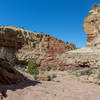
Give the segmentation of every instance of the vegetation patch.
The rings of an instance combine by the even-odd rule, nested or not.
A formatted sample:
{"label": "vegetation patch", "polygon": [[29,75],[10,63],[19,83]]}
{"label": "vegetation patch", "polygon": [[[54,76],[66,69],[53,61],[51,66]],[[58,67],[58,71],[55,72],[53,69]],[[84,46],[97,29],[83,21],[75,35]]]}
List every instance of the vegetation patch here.
{"label": "vegetation patch", "polygon": [[57,68],[58,67],[54,66],[52,68],[53,71],[57,70]]}
{"label": "vegetation patch", "polygon": [[80,71],[80,75],[88,75],[88,76],[92,74],[93,74],[93,70],[92,69],[88,69],[86,70]]}
{"label": "vegetation patch", "polygon": [[33,75],[34,75],[35,80],[38,74],[39,74],[38,65],[34,59],[30,59],[28,63],[28,72]]}
{"label": "vegetation patch", "polygon": [[47,71],[51,71],[52,68],[49,66],[46,68]]}
{"label": "vegetation patch", "polygon": [[97,77],[100,81],[100,74],[99,72]]}

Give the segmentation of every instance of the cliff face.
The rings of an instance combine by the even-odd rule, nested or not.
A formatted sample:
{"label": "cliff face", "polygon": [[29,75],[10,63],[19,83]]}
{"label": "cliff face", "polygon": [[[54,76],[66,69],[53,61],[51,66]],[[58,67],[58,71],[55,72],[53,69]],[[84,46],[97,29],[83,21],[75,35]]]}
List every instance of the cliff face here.
{"label": "cliff face", "polygon": [[5,27],[0,27],[0,58],[6,59],[12,61],[15,59],[15,54],[18,50],[19,49],[23,46],[24,43],[25,45],[24,41],[25,43],[24,38],[25,37],[27,37],[27,34],[28,33],[29,36],[30,32],[28,32],[27,31],[25,35],[25,32],[23,29],[19,29],[14,27],[7,27],[3,28]]}
{"label": "cliff face", "polygon": [[72,50],[76,48],[73,44],[69,44],[62,42],[62,41],[55,38],[51,36],[43,34],[38,34],[34,32],[31,32],[22,28],[13,27],[9,26],[4,26],[6,27],[0,27],[0,58],[5,59],[11,62],[18,61],[23,61],[27,62],[31,57],[36,59],[38,63],[42,66],[52,65],[57,64],[56,56],[59,55],[60,55],[66,51],[67,49],[67,51]]}
{"label": "cliff face", "polygon": [[96,5],[91,9],[93,10],[89,11],[90,15],[85,18],[84,21],[84,26],[83,26],[85,33],[86,31],[87,36],[87,40],[86,47],[79,49],[67,52],[62,54],[63,55],[58,56],[59,60],[63,62],[63,67],[61,68],[66,69],[78,67],[87,67],[98,68],[96,69],[100,68],[100,5]]}
{"label": "cliff face", "polygon": [[94,6],[90,12],[89,10],[90,15],[89,16],[85,18],[84,23],[84,30],[87,34],[87,46],[89,46],[95,48],[100,49],[100,5],[94,5]]}

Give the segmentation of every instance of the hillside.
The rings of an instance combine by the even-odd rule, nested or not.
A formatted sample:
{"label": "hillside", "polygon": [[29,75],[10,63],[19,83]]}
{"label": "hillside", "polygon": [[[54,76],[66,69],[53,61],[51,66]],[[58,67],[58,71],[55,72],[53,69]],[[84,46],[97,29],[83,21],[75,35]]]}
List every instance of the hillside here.
{"label": "hillside", "polygon": [[[61,55],[63,53],[67,50],[67,51],[71,50],[76,49],[75,45],[71,44],[64,43],[64,42],[53,37],[49,35],[45,34],[39,34],[35,32],[33,32],[26,30],[23,28],[12,26],[0,26],[0,60],[1,67],[0,71],[3,71],[4,69],[4,72],[0,74],[1,78],[0,79],[1,83],[10,84],[12,84],[14,79],[16,79],[15,83],[21,82],[19,81],[24,79],[22,78],[20,79],[21,76],[20,73],[18,77],[17,73],[18,74],[13,68],[11,69],[11,65],[18,64],[24,64],[22,65],[27,66],[27,63],[30,58],[34,58],[41,68],[42,67],[53,66],[57,66],[57,62],[58,64],[59,62],[56,58],[57,55]],[[8,71],[11,70],[12,70],[13,71]],[[16,76],[16,77],[13,76],[17,75]],[[19,80],[18,82],[16,81]]]}
{"label": "hillside", "polygon": [[63,41],[59,40],[56,38],[46,34],[39,34],[35,32],[31,32],[22,28],[12,26],[8,26],[2,27],[1,25],[0,30],[0,58],[5,59],[12,63],[15,62],[26,62],[30,59],[28,58],[35,58],[38,63],[42,66],[46,67],[47,66],[55,66],[57,63],[56,56],[60,55],[66,51],[72,50],[77,48],[74,46],[76,45],[72,44],[64,43]]}

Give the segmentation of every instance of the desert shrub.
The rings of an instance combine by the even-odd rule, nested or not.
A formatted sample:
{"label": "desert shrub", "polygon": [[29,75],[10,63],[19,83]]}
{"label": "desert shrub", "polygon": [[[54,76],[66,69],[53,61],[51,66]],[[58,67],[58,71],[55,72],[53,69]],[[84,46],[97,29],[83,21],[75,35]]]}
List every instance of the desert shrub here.
{"label": "desert shrub", "polygon": [[48,71],[52,70],[51,69],[51,67],[49,66],[45,69]]}
{"label": "desert shrub", "polygon": [[47,77],[49,82],[50,81],[52,80],[51,76],[48,75]]}
{"label": "desert shrub", "polygon": [[57,68],[55,65],[53,68],[52,66],[52,70],[55,70],[53,71],[57,70]]}
{"label": "desert shrub", "polygon": [[86,70],[80,71],[80,75],[89,75],[93,74],[93,73],[92,69],[88,69]]}
{"label": "desert shrub", "polygon": [[45,72],[47,70],[44,68],[39,69],[43,72]]}
{"label": "desert shrub", "polygon": [[30,59],[28,63],[28,72],[36,77],[39,73],[39,71],[37,67],[39,66],[37,65],[35,60],[31,59]]}
{"label": "desert shrub", "polygon": [[97,84],[100,85],[100,82]]}
{"label": "desert shrub", "polygon": [[78,70],[74,73],[78,78],[80,75],[80,71]]}
{"label": "desert shrub", "polygon": [[100,79],[100,73],[98,73],[97,78]]}
{"label": "desert shrub", "polygon": [[52,78],[56,78],[57,77],[55,73],[54,75],[53,73]]}
{"label": "desert shrub", "polygon": [[41,74],[44,74],[46,70],[45,68],[42,68],[39,70]]}
{"label": "desert shrub", "polygon": [[97,74],[98,83],[96,84],[100,85],[100,73]]}

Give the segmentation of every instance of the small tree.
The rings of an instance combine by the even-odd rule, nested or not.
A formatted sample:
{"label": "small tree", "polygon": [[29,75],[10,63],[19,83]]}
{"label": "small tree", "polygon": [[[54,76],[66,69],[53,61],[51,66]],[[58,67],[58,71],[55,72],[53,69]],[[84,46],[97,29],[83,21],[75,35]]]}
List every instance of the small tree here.
{"label": "small tree", "polygon": [[38,64],[36,64],[36,61],[31,58],[28,63],[28,72],[33,75],[34,75],[35,80],[36,79],[38,74],[39,74],[39,71],[37,67],[38,67]]}
{"label": "small tree", "polygon": [[50,71],[51,69],[51,67],[49,65],[47,68],[47,71]]}

